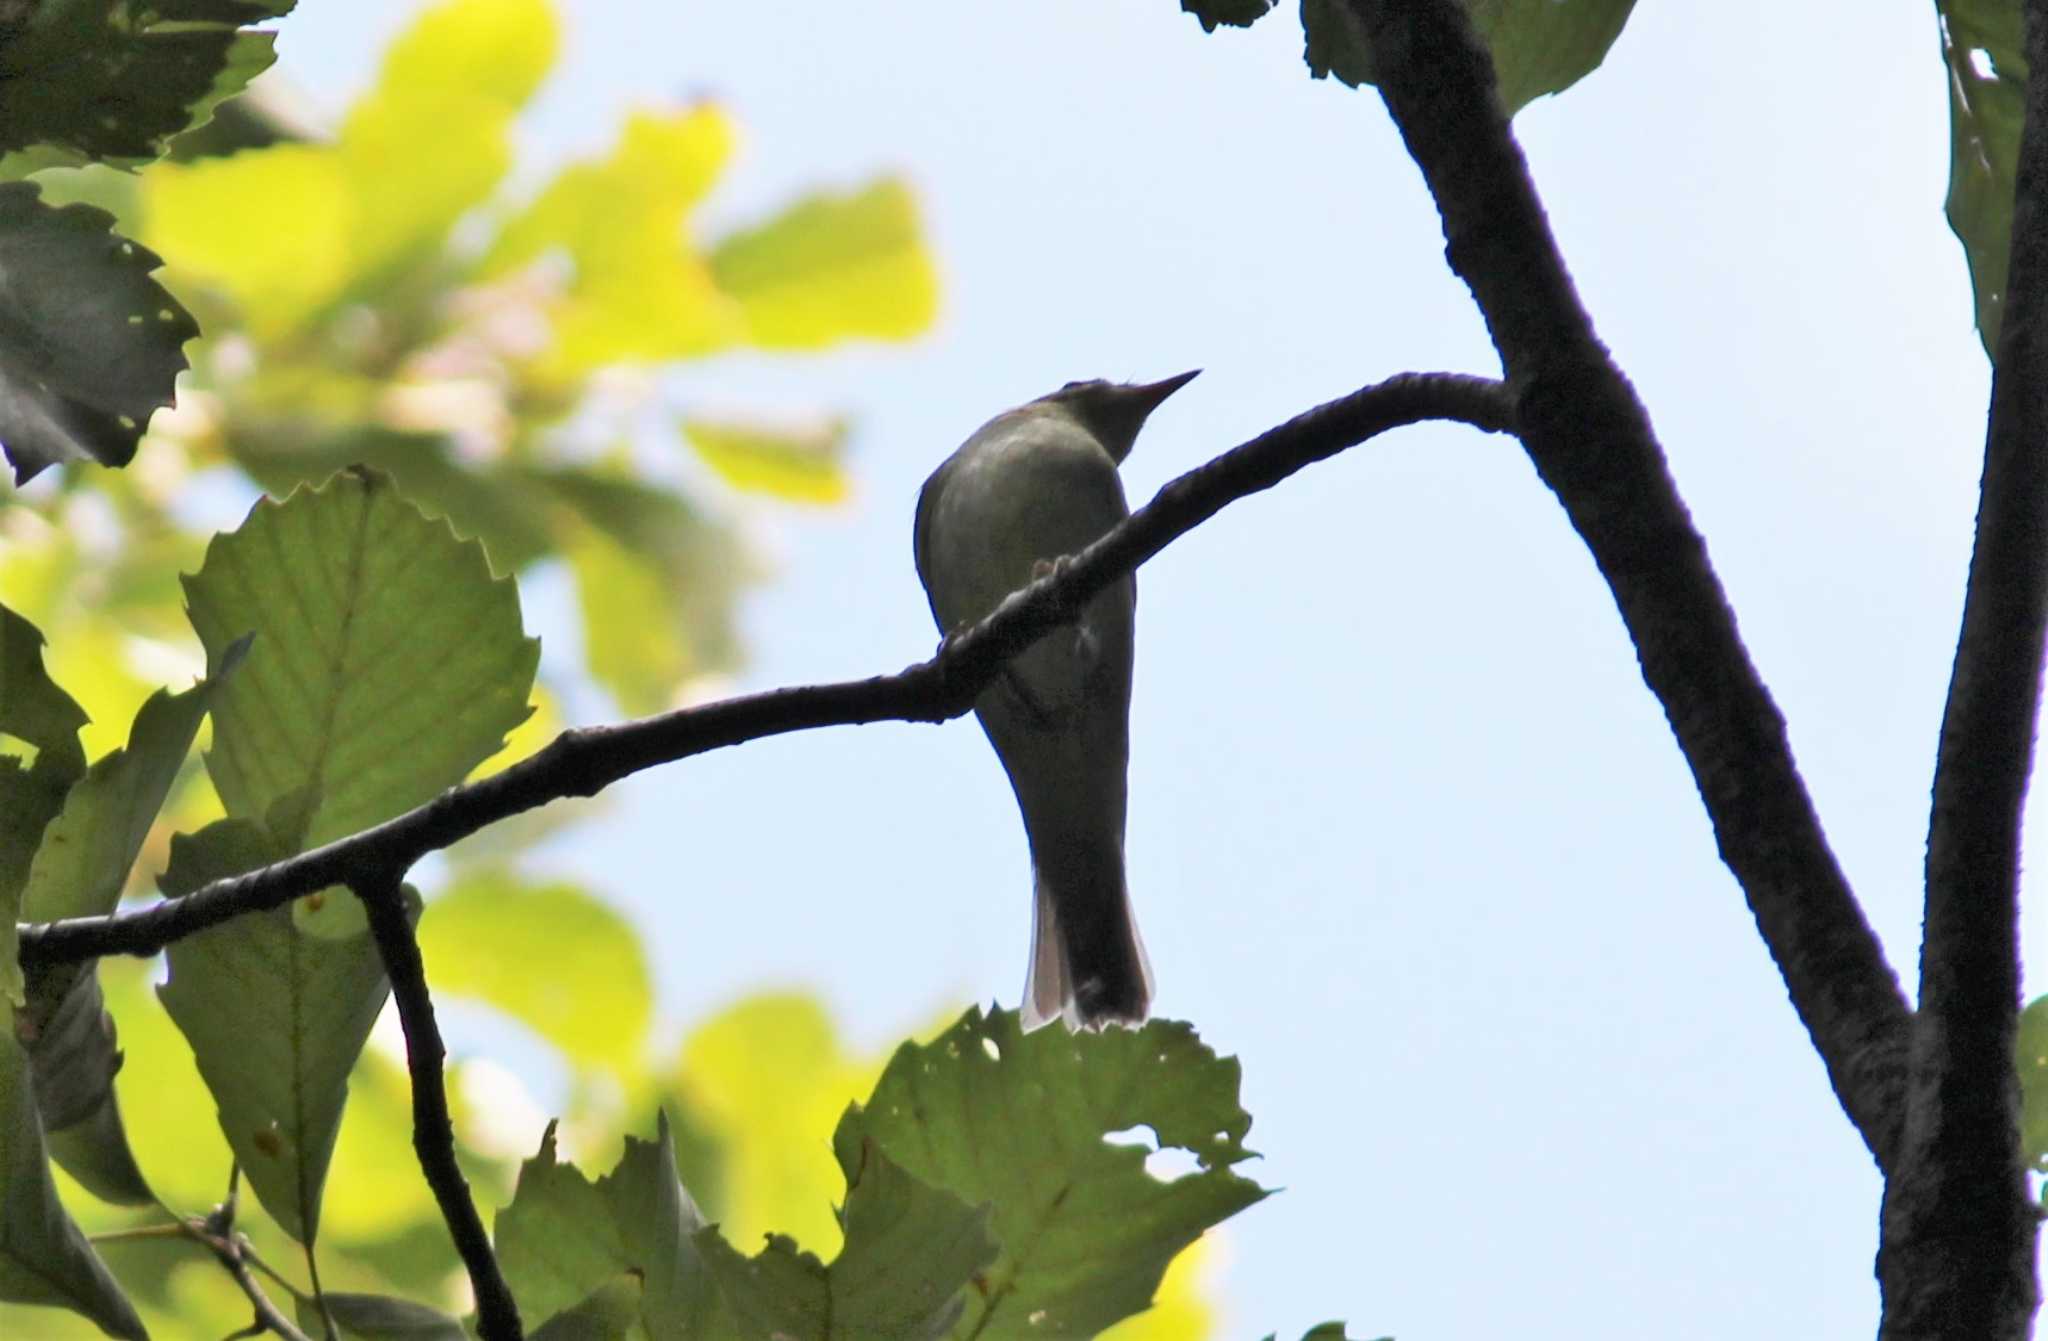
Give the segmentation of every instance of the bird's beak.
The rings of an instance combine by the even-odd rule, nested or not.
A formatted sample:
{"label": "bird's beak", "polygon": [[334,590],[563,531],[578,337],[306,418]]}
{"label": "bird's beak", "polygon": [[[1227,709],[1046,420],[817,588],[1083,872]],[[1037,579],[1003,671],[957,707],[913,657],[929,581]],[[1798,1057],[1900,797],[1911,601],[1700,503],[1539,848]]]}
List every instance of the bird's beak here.
{"label": "bird's beak", "polygon": [[1196,369],[1153,383],[1132,385],[1130,389],[1134,400],[1143,406],[1144,411],[1148,414],[1167,398],[1198,375],[1201,370]]}

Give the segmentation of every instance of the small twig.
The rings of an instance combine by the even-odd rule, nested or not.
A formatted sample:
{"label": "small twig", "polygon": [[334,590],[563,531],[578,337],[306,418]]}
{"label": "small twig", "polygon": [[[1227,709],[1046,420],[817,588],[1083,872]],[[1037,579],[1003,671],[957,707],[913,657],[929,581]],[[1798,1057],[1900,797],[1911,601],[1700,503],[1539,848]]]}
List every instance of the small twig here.
{"label": "small twig", "polygon": [[413,1103],[413,1147],[471,1281],[477,1304],[479,1333],[484,1341],[521,1341],[522,1322],[456,1157],[454,1132],[445,1089],[445,1046],[438,1027],[421,956],[396,869],[388,869],[358,875],[351,886],[367,911],[369,926],[384,964],[405,1037]]}
{"label": "small twig", "polygon": [[1299,469],[1396,427],[1432,420],[1458,421],[1492,432],[1511,431],[1514,416],[1502,385],[1489,379],[1439,373],[1396,376],[1304,413],[1167,484],[1153,500],[1058,572],[1013,595],[985,620],[945,643],[939,656],[895,674],[854,681],[771,690],[621,724],[567,730],[538,753],[491,776],[451,790],[419,808],[348,838],[146,908],[21,928],[21,963],[45,965],[113,954],[153,955],[170,943],[245,913],[274,908],[328,886],[353,884],[367,871],[407,870],[419,859],[505,818],[568,796],[589,796],[637,771],[750,740],[821,727],[893,720],[936,722],[963,715],[1009,659],[1067,621],[1095,594],[1237,499],[1273,486]]}
{"label": "small twig", "polygon": [[225,1203],[207,1218],[186,1221],[180,1227],[183,1234],[206,1247],[234,1280],[251,1305],[255,1319],[251,1327],[234,1335],[251,1336],[273,1333],[287,1341],[312,1341],[307,1335],[269,1299],[249,1269],[250,1250],[246,1239],[233,1229],[231,1216],[223,1219],[221,1212],[229,1206]]}

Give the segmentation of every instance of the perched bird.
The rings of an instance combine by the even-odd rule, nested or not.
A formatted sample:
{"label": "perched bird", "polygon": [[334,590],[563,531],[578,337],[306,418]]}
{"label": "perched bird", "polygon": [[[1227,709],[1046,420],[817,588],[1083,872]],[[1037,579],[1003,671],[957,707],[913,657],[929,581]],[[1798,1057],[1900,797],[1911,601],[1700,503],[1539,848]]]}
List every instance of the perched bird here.
{"label": "perched bird", "polygon": [[[1128,575],[1092,598],[1075,626],[1056,630],[1015,659],[977,700],[976,713],[1008,775],[1021,811],[1034,870],[1035,919],[1022,1022],[1028,1030],[1061,1016],[1075,1029],[1144,1021],[1152,990],[1150,970],[1129,906],[1124,857],[1136,583]],[[1106,533],[1130,512],[1117,470],[1152,410],[1197,374],[1190,372],[1150,384],[1080,381],[999,415],[981,427],[931,475],[920,493],[915,522],[915,561],[935,618],[944,634],[981,620],[1005,598]]]}

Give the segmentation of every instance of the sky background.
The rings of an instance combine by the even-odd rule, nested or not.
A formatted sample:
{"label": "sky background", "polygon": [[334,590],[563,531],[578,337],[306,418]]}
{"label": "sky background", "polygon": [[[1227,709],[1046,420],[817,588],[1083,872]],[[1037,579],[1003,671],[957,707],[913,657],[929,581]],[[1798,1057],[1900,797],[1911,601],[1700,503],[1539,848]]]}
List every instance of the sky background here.
{"label": "sky background", "polygon": [[[1513,440],[1421,427],[1377,441],[1234,507],[1142,569],[1129,872],[1165,1013],[1243,1061],[1259,1180],[1287,1190],[1230,1223],[1219,1283],[1233,1337],[1349,1318],[1355,1335],[1638,1337],[1868,1334],[1879,1183],[1788,1004],[1602,582]],[[899,170],[915,185],[943,275],[943,319],[925,341],[804,358],[691,364],[667,388],[676,406],[844,409],[855,418],[856,501],[839,511],[743,510],[776,578],[745,603],[749,688],[892,671],[931,652],[936,638],[910,562],[911,511],[922,478],[984,418],[1074,378],[1208,371],[1157,414],[1124,470],[1134,504],[1172,476],[1308,406],[1408,368],[1498,372],[1470,299],[1443,264],[1439,222],[1375,95],[1307,79],[1291,5],[1250,32],[1204,33],[1169,0],[846,6],[569,1],[565,59],[526,124],[529,171],[605,148],[626,106],[714,96],[746,132],[706,228],[760,217],[797,191]],[[1913,967],[1930,768],[1966,568],[1988,382],[1960,248],[1944,225],[1948,116],[1932,5],[1641,5],[1603,69],[1515,123],[1585,303],[1647,405],[1792,739],[1836,849],[1895,965]],[[637,777],[548,861],[614,896],[649,936],[668,1018],[680,1024],[768,983],[815,988],[870,1050],[971,999],[1017,1002],[1029,920],[1028,861],[1007,784],[975,725],[843,729],[772,740]],[[305,6],[279,27],[283,68],[329,110],[363,87],[410,0]],[[543,581],[527,594],[552,657],[575,645]],[[2048,918],[2026,920],[2029,952],[2048,953]]]}

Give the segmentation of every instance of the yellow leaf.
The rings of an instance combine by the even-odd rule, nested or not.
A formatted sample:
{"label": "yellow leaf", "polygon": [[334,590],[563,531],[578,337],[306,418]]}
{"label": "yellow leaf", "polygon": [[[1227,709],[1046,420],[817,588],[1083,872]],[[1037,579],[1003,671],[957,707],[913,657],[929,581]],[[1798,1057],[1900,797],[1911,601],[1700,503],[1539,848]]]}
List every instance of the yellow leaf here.
{"label": "yellow leaf", "polygon": [[412,1125],[409,1081],[402,1066],[373,1047],[361,1053],[349,1077],[349,1099],[336,1140],[333,1167],[340,1172],[325,1183],[321,1204],[323,1236],[343,1241],[373,1243],[391,1240],[408,1228],[438,1220],[438,1210],[419,1168],[411,1143]]}
{"label": "yellow leaf", "polygon": [[653,983],[637,932],[620,914],[584,890],[567,883],[531,883],[502,870],[469,871],[428,905],[420,925],[420,942],[438,991],[483,1002],[525,1024],[560,1050],[575,1067],[606,1066],[619,1078],[635,1078],[644,1067],[646,1037],[653,1015]]}
{"label": "yellow leaf", "polygon": [[1151,1308],[1122,1321],[1101,1334],[1101,1341],[1201,1341],[1216,1331],[1216,1307],[1203,1291],[1216,1257],[1214,1232],[1197,1239],[1177,1255],[1168,1266]]}
{"label": "yellow leaf", "polygon": [[799,994],[768,994],[743,1001],[705,1023],[686,1041],[676,1084],[694,1113],[705,1121],[725,1153],[726,1206],[720,1229],[729,1242],[751,1251],[768,1231],[788,1233],[804,1248],[829,1261],[842,1239],[831,1206],[845,1196],[845,1180],[831,1149],[831,1133],[848,1103],[867,1095],[881,1071],[881,1063],[856,1060],[845,1051],[827,1014],[815,1000]]}
{"label": "yellow leaf", "polygon": [[548,0],[446,0],[422,13],[385,54],[379,88],[388,91],[458,87],[491,98],[513,109],[526,103],[555,62],[559,40],[558,21]]}
{"label": "yellow leaf", "polygon": [[695,667],[660,574],[651,564],[592,527],[576,527],[564,548],[577,583],[583,618],[585,660],[587,669],[627,712],[640,713],[667,707]]}
{"label": "yellow leaf", "polygon": [[259,336],[289,331],[339,293],[351,274],[351,236],[356,225],[357,201],[331,150],[319,145],[287,144],[187,164],[160,162],[143,174],[141,185],[146,241],[179,273],[225,292]]}
{"label": "yellow leaf", "polygon": [[546,0],[450,0],[431,9],[391,48],[378,85],[352,108],[335,145],[287,144],[189,164],[159,163],[143,175],[146,239],[179,271],[227,294],[259,336],[287,333],[359,284],[443,240],[459,217],[487,197],[509,166],[508,125],[554,59],[557,24]]}
{"label": "yellow leaf", "polygon": [[424,13],[387,53],[377,87],[350,111],[337,147],[361,207],[353,242],[356,273],[366,276],[443,237],[461,215],[488,197],[511,163],[508,126],[554,63],[558,39],[557,21],[547,0],[447,0]]}
{"label": "yellow leaf", "polygon": [[807,428],[779,428],[762,425],[725,424],[691,419],[683,424],[684,435],[705,462],[725,481],[740,490],[766,494],[786,502],[836,504],[844,500],[850,487],[839,457],[845,440],[845,424],[835,420]]}
{"label": "yellow leaf", "polygon": [[472,771],[469,780],[473,781],[493,774],[536,753],[560,733],[564,725],[558,701],[542,686],[536,685],[532,694],[532,711],[526,719],[509,733],[502,748]]}
{"label": "yellow leaf", "polygon": [[903,182],[886,178],[848,195],[820,194],[806,198],[763,225],[725,239],[712,251],[711,270],[720,288],[740,303],[752,344],[771,349],[813,349],[851,338],[905,339],[924,332],[935,317],[937,284],[934,264],[922,241],[912,194]]}
{"label": "yellow leaf", "polygon": [[703,258],[689,245],[685,217],[713,183],[732,152],[733,128],[721,110],[708,103],[677,113],[633,112],[609,158],[569,167],[504,228],[483,267],[494,275],[558,252],[572,269],[566,290],[553,306],[554,346],[543,362],[542,375],[567,381],[606,363],[695,357],[732,344],[742,330],[732,304],[718,293]]}

